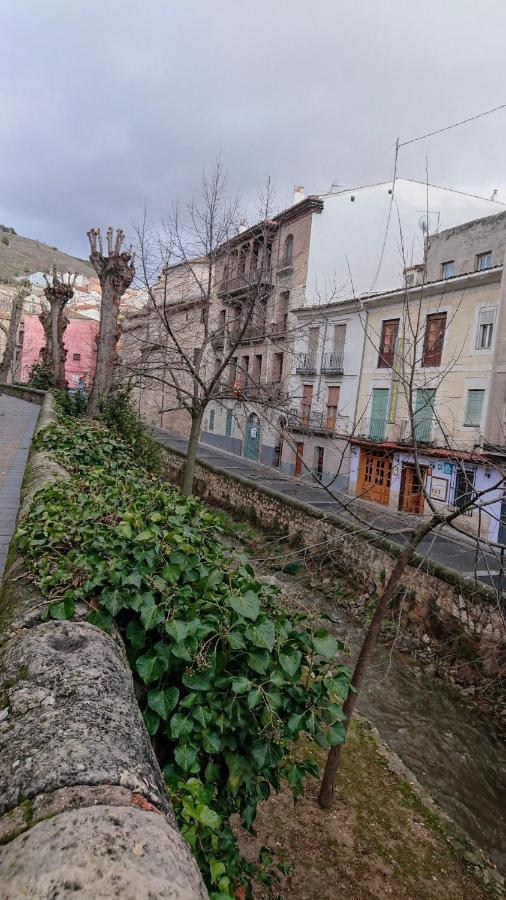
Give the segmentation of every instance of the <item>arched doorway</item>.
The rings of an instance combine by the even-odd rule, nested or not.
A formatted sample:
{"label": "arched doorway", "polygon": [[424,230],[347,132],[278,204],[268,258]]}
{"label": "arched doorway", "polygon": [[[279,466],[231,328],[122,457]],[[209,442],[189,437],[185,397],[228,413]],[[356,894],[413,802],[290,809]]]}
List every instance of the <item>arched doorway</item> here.
{"label": "arched doorway", "polygon": [[274,450],[272,465],[274,467],[280,467],[283,449],[284,435],[284,430],[286,426],[286,421],[284,417],[280,416],[278,419],[277,426],[276,444]]}
{"label": "arched doorway", "polygon": [[258,460],[260,456],[261,430],[259,418],[256,414],[252,413],[247,420],[244,447],[244,456],[252,460]]}

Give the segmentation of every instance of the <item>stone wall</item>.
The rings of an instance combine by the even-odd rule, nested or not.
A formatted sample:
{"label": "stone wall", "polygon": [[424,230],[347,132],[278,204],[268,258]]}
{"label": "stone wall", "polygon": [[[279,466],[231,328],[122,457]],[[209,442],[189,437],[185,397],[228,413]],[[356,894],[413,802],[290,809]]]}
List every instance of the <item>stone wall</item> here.
{"label": "stone wall", "polygon": [[8,395],[40,405],[42,405],[45,395],[45,391],[33,388],[25,385],[0,383],[0,394],[4,393]]}
{"label": "stone wall", "polygon": [[[87,609],[80,610],[73,621],[43,620],[47,602],[26,575],[24,563],[12,544],[0,597],[0,897],[4,900],[62,898],[78,893],[82,897],[182,898],[192,900],[208,897],[199,870],[177,828],[158,763],[145,730],[123,644],[118,633],[108,635],[85,620]],[[25,515],[37,489],[68,475],[44,453],[32,451],[25,474],[20,520]],[[52,399],[48,393],[41,412],[38,429],[53,421]]]}
{"label": "stone wall", "polygon": [[[379,587],[400,551],[398,546],[369,532],[363,532],[336,516],[324,513],[298,500],[281,495],[242,476],[225,474],[210,464],[197,463],[194,492],[204,500],[235,512],[265,528],[277,530],[322,554],[331,552],[337,568],[348,576],[352,573],[359,588],[368,591],[372,580]],[[495,641],[506,640],[506,632],[494,592],[485,586],[478,585],[437,563],[417,555],[412,566],[407,568],[402,581],[407,590],[406,608],[409,615],[422,621],[432,618],[446,619],[451,618],[473,636],[486,636]],[[176,451],[166,449],[166,476],[176,484],[180,482],[183,459]]]}

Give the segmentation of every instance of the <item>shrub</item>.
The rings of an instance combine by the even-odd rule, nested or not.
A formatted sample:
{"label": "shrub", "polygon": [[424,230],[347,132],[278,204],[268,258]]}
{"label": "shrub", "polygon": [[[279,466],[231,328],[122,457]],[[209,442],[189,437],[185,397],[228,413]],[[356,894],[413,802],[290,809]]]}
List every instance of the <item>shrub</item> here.
{"label": "shrub", "polygon": [[10,242],[8,237],[5,235],[3,235],[1,239],[2,243],[7,246],[9,246]]}
{"label": "shrub", "polygon": [[85,416],[88,399],[86,393],[82,389],[70,394],[68,390],[54,390],[53,393],[57,409],[62,416],[81,417]]}
{"label": "shrub", "polygon": [[42,390],[49,390],[53,385],[53,374],[52,365],[43,361],[34,363],[29,374],[28,384],[32,387]]}
{"label": "shrub", "polygon": [[258,581],[252,568],[220,540],[219,519],[194,497],[184,497],[145,472],[125,441],[101,423],[65,417],[40,433],[36,443],[64,463],[73,476],[38,491],[16,538],[41,591],[49,600],[47,615],[61,620],[73,616],[77,605],[88,609],[88,620],[108,631],[115,622],[123,634],[147,730],[155,740],[180,828],[194,851],[213,899],[232,897],[241,882],[251,897],[251,879],[272,880],[273,872],[269,853],[262,853],[259,868],[241,858],[228,818],[238,812],[245,827],[252,830],[258,804],[286,780],[297,797],[306,774],[318,772],[313,759],[295,757],[291,748],[303,733],[324,748],[344,740],[342,702],[349,689],[349,670],[335,661],[341,644],[309,615],[292,612],[281,603],[277,587]]}
{"label": "shrub", "polygon": [[151,436],[133,408],[131,401],[132,386],[120,386],[115,389],[106,400],[101,402],[99,410],[100,419],[110,428],[119,434],[131,445],[133,454],[149,471],[157,472],[161,470],[164,452],[161,446]]}

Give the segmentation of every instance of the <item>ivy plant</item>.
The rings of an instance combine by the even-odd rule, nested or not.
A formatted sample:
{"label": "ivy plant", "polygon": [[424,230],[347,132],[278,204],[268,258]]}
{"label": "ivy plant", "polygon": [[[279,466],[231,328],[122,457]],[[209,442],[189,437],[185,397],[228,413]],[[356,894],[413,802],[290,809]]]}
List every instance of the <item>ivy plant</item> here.
{"label": "ivy plant", "polygon": [[40,433],[37,442],[70,470],[72,478],[57,482],[36,493],[29,514],[17,532],[17,544],[28,560],[38,586],[48,601],[47,614],[56,619],[72,617],[78,604],[87,607],[89,622],[108,631],[116,623],[124,638],[147,730],[154,742],[181,829],[193,849],[213,898],[231,897],[240,882],[250,894],[252,876],[266,880],[273,874],[264,867],[255,868],[241,858],[228,819],[236,812],[247,829],[253,829],[258,804],[286,781],[297,798],[307,773],[318,774],[313,759],[293,753],[298,738],[305,734],[324,749],[344,739],[342,703],[348,692],[350,671],[337,660],[342,644],[312,617],[285,606],[276,587],[258,579],[246,559],[223,542],[218,517],[194,497],[185,497],[135,464],[127,443],[101,425],[63,418]]}

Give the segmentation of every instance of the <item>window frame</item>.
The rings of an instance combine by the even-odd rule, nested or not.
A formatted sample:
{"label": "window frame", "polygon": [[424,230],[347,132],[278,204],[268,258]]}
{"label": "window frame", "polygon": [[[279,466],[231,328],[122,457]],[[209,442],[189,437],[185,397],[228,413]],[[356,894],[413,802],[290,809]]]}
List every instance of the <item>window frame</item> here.
{"label": "window frame", "polygon": [[[437,368],[441,366],[442,362],[443,351],[447,324],[447,311],[440,311],[433,313],[428,313],[425,320],[425,328],[421,364],[422,368]],[[428,323],[437,321],[440,320],[445,324],[439,338],[440,343],[439,356],[433,348],[429,350],[428,341],[429,330],[428,329]],[[433,361],[438,358],[438,361]]]}
{"label": "window frame", "polygon": [[[399,334],[400,318],[392,318],[390,319],[382,320],[382,325],[380,339],[380,345],[378,351],[377,368],[393,368],[395,357],[395,348],[397,339]],[[388,352],[388,357],[384,349],[385,345],[386,326],[397,325],[391,348]]]}
{"label": "window frame", "polygon": [[290,266],[293,262],[293,256],[294,238],[293,233],[290,232],[284,240],[283,255],[283,266]]}
{"label": "window frame", "polygon": [[[467,391],[465,412],[464,413],[463,427],[468,428],[480,429],[483,416],[486,388],[468,388]],[[473,394],[481,394],[481,403],[479,417],[479,422],[475,422],[469,421],[469,413],[470,395]]]}
{"label": "window frame", "polygon": [[[492,306],[490,307],[481,307],[478,311],[476,334],[475,345],[474,349],[479,351],[484,350],[490,351],[493,346],[496,320],[497,316],[497,306]],[[490,342],[487,344],[482,344],[481,339],[482,333],[485,333],[483,329],[490,329]],[[481,320],[484,313],[493,313],[493,321],[482,323]]]}
{"label": "window frame", "polygon": [[[442,279],[445,280],[455,276],[455,259],[444,261],[441,264],[441,269]],[[446,267],[451,266],[451,274],[447,274]]]}
{"label": "window frame", "polygon": [[[476,255],[476,271],[485,271],[492,268],[492,250],[480,253]],[[481,261],[485,259],[490,257],[490,264],[482,266]]]}

